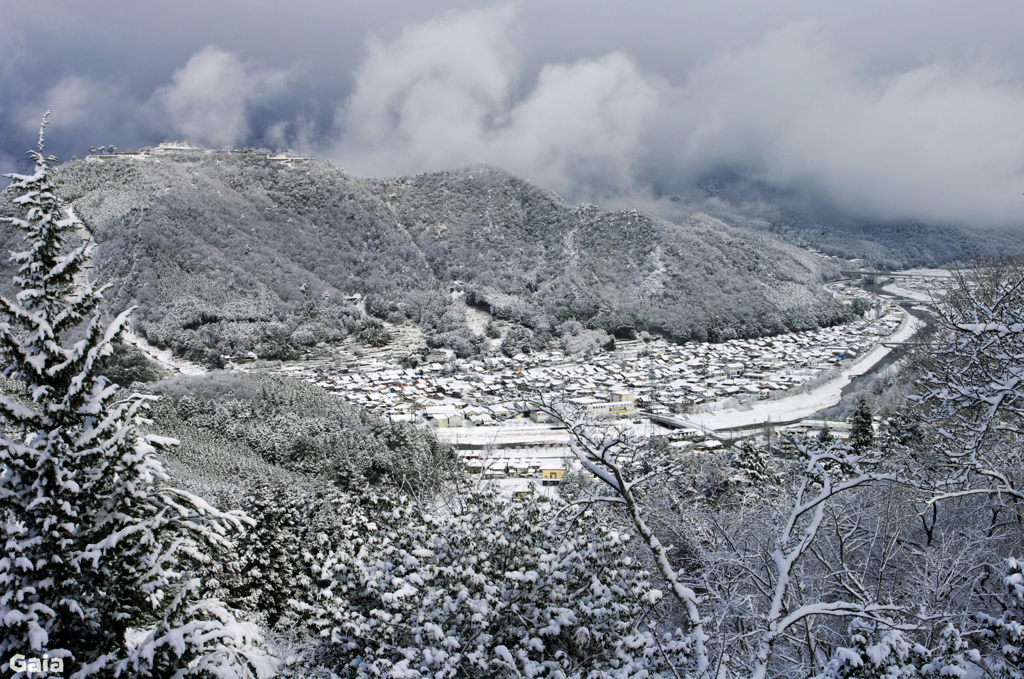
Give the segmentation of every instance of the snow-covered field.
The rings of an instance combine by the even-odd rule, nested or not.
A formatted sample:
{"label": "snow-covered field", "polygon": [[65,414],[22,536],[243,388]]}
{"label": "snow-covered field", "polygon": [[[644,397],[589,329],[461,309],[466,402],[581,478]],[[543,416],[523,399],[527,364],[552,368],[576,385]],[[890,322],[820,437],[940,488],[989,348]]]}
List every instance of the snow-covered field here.
{"label": "snow-covered field", "polygon": [[466,306],[465,310],[466,322],[470,330],[476,335],[484,335],[488,324],[491,320],[490,314],[486,312]]}
{"label": "snow-covered field", "polygon": [[499,448],[511,445],[533,446],[568,445],[569,433],[563,428],[556,428],[547,424],[538,424],[528,420],[513,420],[499,425],[474,427],[440,428],[435,431],[439,439],[459,447],[466,446]]}
{"label": "snow-covered field", "polygon": [[[497,425],[473,427],[439,428],[435,430],[439,439],[458,447],[488,447],[498,449],[516,447],[525,447],[543,451],[543,447],[568,446],[569,436],[568,431],[563,427],[544,423],[539,424],[525,418],[505,421]],[[671,430],[652,423],[644,418],[640,424],[634,425],[646,433],[650,431],[657,435],[669,434]],[[609,425],[629,425],[630,420],[608,421]],[[545,453],[536,453],[530,452],[528,456],[547,457]]]}
{"label": "snow-covered field", "polygon": [[933,303],[937,295],[941,293],[947,286],[953,274],[947,269],[910,269],[899,271],[893,273],[919,277],[925,280],[907,279],[898,279],[893,283],[882,286],[884,292],[929,304]]}

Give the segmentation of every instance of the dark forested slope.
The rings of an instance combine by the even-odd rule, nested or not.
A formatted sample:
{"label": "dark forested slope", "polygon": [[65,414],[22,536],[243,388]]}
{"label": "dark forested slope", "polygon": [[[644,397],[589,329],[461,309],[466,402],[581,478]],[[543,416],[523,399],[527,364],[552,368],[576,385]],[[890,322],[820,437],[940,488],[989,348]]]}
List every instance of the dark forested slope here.
{"label": "dark forested slope", "polygon": [[410,233],[441,281],[462,281],[469,300],[500,316],[538,329],[575,319],[611,331],[624,327],[649,329],[682,339],[716,339],[756,335],[835,322],[842,311],[820,289],[823,262],[803,251],[781,244],[768,237],[735,229],[704,215],[693,216],[683,224],[675,224],[632,211],[609,212],[590,205],[569,207],[556,196],[503,172],[484,167],[372,183]]}
{"label": "dark forested slope", "polygon": [[[847,311],[820,289],[824,260],[762,234],[735,229],[702,214],[677,225],[633,211],[609,212],[590,206],[570,207],[553,194],[487,166],[393,180],[361,180],[323,162],[258,153],[163,147],[142,153],[95,157],[66,163],[56,172],[61,197],[85,223],[99,245],[95,262],[99,279],[113,284],[106,296],[115,309],[137,303],[136,329],[152,342],[211,363],[221,355],[252,351],[263,357],[288,357],[305,345],[340,340],[366,323],[363,310],[393,322],[416,322],[448,345],[468,336],[463,302],[452,291],[465,291],[464,300],[499,317],[527,325],[542,337],[557,335],[560,324],[572,320],[610,331],[630,328],[660,332],[680,340],[759,335],[838,322]],[[0,211],[11,213],[10,196],[4,192]],[[352,300],[356,293],[366,299],[363,308]],[[6,230],[7,248],[17,247]]]}

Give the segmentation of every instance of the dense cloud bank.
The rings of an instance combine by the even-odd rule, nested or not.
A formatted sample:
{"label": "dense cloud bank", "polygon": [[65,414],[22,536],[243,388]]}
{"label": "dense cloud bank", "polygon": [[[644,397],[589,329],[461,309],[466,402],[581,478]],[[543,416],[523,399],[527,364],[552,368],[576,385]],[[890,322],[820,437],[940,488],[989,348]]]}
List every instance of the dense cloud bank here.
{"label": "dense cloud bank", "polygon": [[[0,166],[12,168],[45,107],[55,108],[52,146],[65,157],[100,144],[134,148],[173,137],[213,146],[291,147],[329,159],[362,177],[440,171],[482,161],[511,171],[575,201],[640,205],[667,215],[680,212],[679,196],[705,210],[709,197],[695,188],[710,177],[739,176],[766,188],[776,201],[844,223],[852,219],[993,227],[1019,226],[1024,215],[1021,193],[1024,144],[1020,49],[1006,27],[1019,24],[1018,9],[993,5],[982,15],[955,7],[932,7],[925,18],[914,7],[862,5],[855,12],[794,2],[771,11],[675,10],[641,4],[629,13],[599,4],[585,9],[564,1],[547,9],[501,4],[471,10],[458,3],[428,3],[373,13],[305,4],[286,15],[270,8],[246,18],[217,3],[194,14],[112,9],[107,28],[69,8],[62,19],[14,8],[0,34],[1,129]],[[173,35],[175,48],[152,44],[163,34]]]}

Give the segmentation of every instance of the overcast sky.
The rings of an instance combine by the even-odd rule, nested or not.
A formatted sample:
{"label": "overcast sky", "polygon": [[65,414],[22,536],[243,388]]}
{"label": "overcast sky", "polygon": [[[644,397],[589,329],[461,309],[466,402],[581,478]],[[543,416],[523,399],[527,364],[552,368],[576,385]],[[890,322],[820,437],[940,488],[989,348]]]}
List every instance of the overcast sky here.
{"label": "overcast sky", "polygon": [[681,193],[709,176],[741,176],[773,188],[801,195],[849,215],[878,220],[916,220],[1020,228],[1024,223],[1024,5],[1018,1],[798,1],[676,2],[668,0],[546,0],[533,2],[280,0],[150,2],[101,0],[0,1],[0,170],[13,171],[33,141],[43,111],[53,108],[47,148],[63,160],[103,144],[126,150],[179,138],[209,146],[262,146],[311,153],[361,176],[400,175],[486,162],[513,171],[572,200],[643,203]]}

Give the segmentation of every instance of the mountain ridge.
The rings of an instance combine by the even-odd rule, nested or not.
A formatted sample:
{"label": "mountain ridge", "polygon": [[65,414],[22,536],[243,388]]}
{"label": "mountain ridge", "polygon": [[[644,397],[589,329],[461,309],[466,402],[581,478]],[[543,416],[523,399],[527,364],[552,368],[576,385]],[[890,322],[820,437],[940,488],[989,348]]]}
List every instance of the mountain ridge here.
{"label": "mountain ridge", "polygon": [[[396,323],[417,323],[428,332],[428,342],[467,354],[479,349],[481,339],[467,328],[464,308],[453,302],[453,292],[495,317],[531,328],[540,344],[558,339],[572,322],[611,333],[646,329],[679,340],[720,340],[803,329],[842,321],[851,313],[820,288],[837,267],[805,251],[697,214],[680,225],[633,210],[610,212],[591,205],[569,206],[556,195],[499,169],[483,166],[392,179],[360,179],[321,161],[261,153],[164,146],[137,153],[99,156],[64,163],[55,173],[59,193],[85,223],[98,245],[94,275],[109,285],[108,304],[119,309],[136,304],[135,329],[152,343],[213,365],[222,356],[252,352],[267,358],[290,357],[310,346],[366,331],[370,315]],[[0,206],[4,215],[16,213],[5,191]]]}

